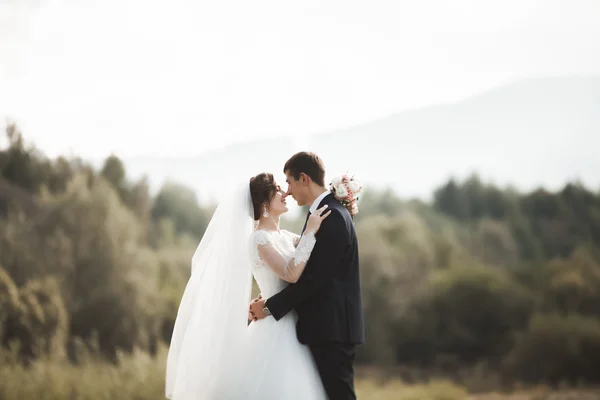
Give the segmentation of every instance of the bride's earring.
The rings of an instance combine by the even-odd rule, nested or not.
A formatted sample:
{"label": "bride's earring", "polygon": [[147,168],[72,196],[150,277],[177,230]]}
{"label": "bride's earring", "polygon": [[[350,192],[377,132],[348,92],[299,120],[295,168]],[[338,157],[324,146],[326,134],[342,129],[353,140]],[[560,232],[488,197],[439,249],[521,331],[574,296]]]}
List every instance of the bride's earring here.
{"label": "bride's earring", "polygon": [[263,215],[265,218],[269,218],[269,214],[267,210],[267,208],[268,207],[264,206],[264,211]]}

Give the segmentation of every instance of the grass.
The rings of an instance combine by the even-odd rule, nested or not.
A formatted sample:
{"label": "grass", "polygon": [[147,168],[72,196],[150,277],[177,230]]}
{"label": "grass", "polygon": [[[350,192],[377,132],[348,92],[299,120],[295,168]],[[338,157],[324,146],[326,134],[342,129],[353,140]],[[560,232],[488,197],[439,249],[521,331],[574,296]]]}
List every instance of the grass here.
{"label": "grass", "polygon": [[0,400],[100,400],[104,399],[119,400],[139,400],[164,399],[164,359],[153,359],[147,353],[140,352],[130,356],[122,357],[122,362],[117,366],[89,358],[80,365],[71,365],[65,362],[59,362],[47,360],[39,361],[28,368],[7,364],[0,365]]}
{"label": "grass", "polygon": [[[143,352],[122,356],[119,365],[108,364],[93,357],[88,357],[79,365],[72,365],[67,363],[48,360],[41,360],[27,368],[19,366],[0,358],[0,400],[109,400],[164,400],[164,371],[166,355],[166,348],[162,348],[156,359]],[[449,381],[439,380],[432,381],[427,384],[406,384],[397,379],[383,381],[370,377],[362,376],[357,379],[357,393],[360,400],[535,400],[591,400],[600,399],[600,392],[568,391],[554,392],[545,387],[509,395],[493,393],[478,395],[471,395],[463,388]]]}

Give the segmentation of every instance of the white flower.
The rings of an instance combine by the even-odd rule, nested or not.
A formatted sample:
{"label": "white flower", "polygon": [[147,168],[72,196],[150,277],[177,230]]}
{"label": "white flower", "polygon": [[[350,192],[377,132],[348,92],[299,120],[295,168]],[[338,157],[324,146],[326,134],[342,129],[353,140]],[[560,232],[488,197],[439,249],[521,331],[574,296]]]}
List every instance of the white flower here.
{"label": "white flower", "polygon": [[343,198],[347,196],[348,194],[348,192],[344,184],[341,184],[336,187],[336,195],[341,198]]}
{"label": "white flower", "polygon": [[332,183],[333,187],[337,188],[342,182],[342,178],[338,176],[332,179]]}
{"label": "white flower", "polygon": [[361,187],[360,183],[358,181],[354,180],[352,181],[350,181],[348,185],[350,190],[354,193],[358,193]]}

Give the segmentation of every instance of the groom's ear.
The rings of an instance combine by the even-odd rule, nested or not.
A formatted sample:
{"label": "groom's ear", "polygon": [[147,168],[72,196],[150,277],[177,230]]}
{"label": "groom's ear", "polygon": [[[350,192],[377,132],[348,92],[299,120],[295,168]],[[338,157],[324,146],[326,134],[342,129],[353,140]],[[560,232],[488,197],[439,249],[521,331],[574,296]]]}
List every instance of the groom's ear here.
{"label": "groom's ear", "polygon": [[300,177],[299,177],[300,182],[304,185],[306,185],[310,183],[310,179],[308,175],[304,173],[300,173]]}

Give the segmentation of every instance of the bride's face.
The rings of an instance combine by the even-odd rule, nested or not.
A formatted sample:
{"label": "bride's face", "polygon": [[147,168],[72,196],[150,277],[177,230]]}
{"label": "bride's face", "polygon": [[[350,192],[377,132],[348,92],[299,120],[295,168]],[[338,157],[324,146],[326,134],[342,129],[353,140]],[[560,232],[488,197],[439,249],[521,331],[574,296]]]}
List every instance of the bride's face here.
{"label": "bride's face", "polygon": [[277,191],[274,197],[271,201],[269,205],[269,214],[280,215],[288,211],[286,200],[286,194],[278,184],[277,186]]}

